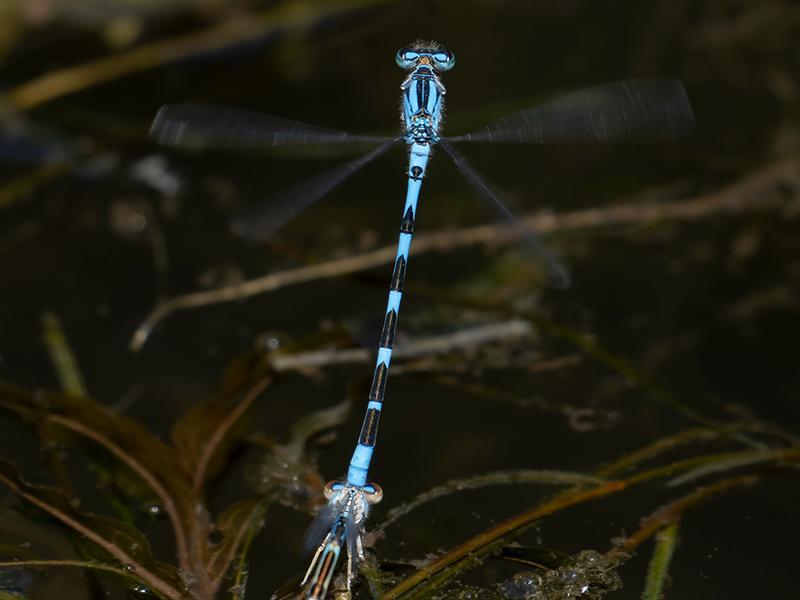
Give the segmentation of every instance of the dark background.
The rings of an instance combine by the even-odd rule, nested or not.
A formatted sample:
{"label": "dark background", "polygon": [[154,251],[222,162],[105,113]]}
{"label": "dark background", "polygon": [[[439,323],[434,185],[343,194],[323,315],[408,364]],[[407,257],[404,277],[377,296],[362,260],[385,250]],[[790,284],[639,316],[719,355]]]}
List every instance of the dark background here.
{"label": "dark background", "polygon": [[[717,420],[758,419],[797,434],[800,375],[797,284],[800,277],[798,127],[800,10],[790,1],[538,2],[519,1],[307,3],[80,1],[68,3],[1,2],[0,59],[5,139],[0,177],[0,378],[32,388],[60,386],[41,337],[41,314],[50,310],[60,317],[91,394],[163,433],[185,408],[214,394],[225,366],[264,336],[293,340],[339,323],[366,333],[371,344],[383,313],[388,266],[354,277],[316,281],[238,302],[178,313],[161,324],[140,353],[129,352],[128,339],[159,297],[356,253],[394,242],[404,190],[403,152],[392,151],[286,227],[265,247],[238,241],[226,225],[234,209],[354,156],[352,148],[197,153],[163,150],[147,139],[148,124],[162,102],[199,100],[239,106],[356,132],[391,133],[397,129],[400,70],[393,64],[395,50],[417,38],[439,40],[457,55],[457,65],[447,76],[447,133],[467,132],[498,116],[580,87],[631,77],[674,77],[684,81],[698,121],[694,135],[679,143],[639,146],[464,146],[463,150],[520,215],[542,210],[560,213],[630,201],[661,202],[737,193],[746,177],[776,165],[795,164],[758,207],[758,199],[736,215],[713,213],[689,220],[560,231],[546,239],[572,273],[574,285],[565,292],[544,288],[535,260],[515,246],[412,255],[399,330],[402,335],[427,335],[457,327],[465,318],[420,292],[425,286],[497,295],[593,338],[699,413]],[[512,467],[592,471],[605,462],[695,423],[562,340],[542,335],[524,349],[542,360],[579,354],[572,366],[540,373],[470,357],[469,378],[524,402],[493,402],[420,374],[392,378],[372,474],[387,492],[378,514],[445,480]],[[787,475],[715,500],[684,518],[669,598],[788,598],[795,592],[798,483]],[[453,545],[534,503],[546,490],[533,486],[459,494],[409,516],[377,545],[380,558],[417,559]],[[275,22],[248,40],[170,60],[28,106],[20,99],[19,86],[47,73],[263,13]],[[362,391],[370,369],[365,365],[286,377],[274,386],[252,419],[258,429],[281,440],[291,423],[308,412],[343,401],[353,383]],[[590,547],[600,550],[667,499],[653,491],[561,514],[541,526],[540,543],[571,553]],[[249,594],[262,598],[304,570],[301,541],[309,516],[284,508],[271,509],[253,551]],[[420,233],[483,223],[496,218],[439,153],[423,189],[417,226]],[[339,475],[349,457],[366,396],[355,394],[352,415],[320,454],[319,472],[329,479]],[[2,453],[26,464],[37,444],[10,417],[2,416]],[[163,156],[180,189],[162,191],[132,175],[152,155]],[[621,571],[626,586],[614,598],[638,598],[651,546],[647,545]],[[589,410],[587,430],[571,427],[562,406]],[[244,488],[240,469],[234,467],[222,483],[222,498]],[[154,238],[166,245],[167,271],[154,265]],[[72,157],[67,168],[49,160],[55,155]],[[479,581],[492,582],[491,564]]]}

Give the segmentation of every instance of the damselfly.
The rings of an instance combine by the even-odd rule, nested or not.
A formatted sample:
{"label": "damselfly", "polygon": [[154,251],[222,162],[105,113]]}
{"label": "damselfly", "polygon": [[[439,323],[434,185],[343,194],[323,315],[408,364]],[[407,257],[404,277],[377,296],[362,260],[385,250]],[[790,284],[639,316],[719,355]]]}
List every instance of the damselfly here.
{"label": "damselfly", "polygon": [[[636,79],[597,86],[503,118],[471,133],[446,138],[439,135],[446,91],[439,76],[454,67],[455,55],[437,44],[419,42],[397,52],[396,63],[410,74],[402,84],[402,135],[395,137],[358,135],[247,111],[202,104],[164,105],[155,118],[151,133],[161,144],[190,147],[245,147],[321,143],[377,143],[376,149],[305,182],[277,197],[263,211],[257,210],[235,220],[234,227],[242,236],[259,241],[394,145],[404,142],[408,147],[407,193],[403,210],[397,254],[391,278],[389,296],[364,423],[345,478],[326,484],[325,493],[328,503],[308,530],[307,543],[317,551],[302,583],[307,598],[324,599],[342,553],[348,556],[347,579],[348,589],[363,555],[362,536],[370,505],[380,501],[383,492],[377,484],[367,482],[385,391],[420,191],[433,145],[441,147],[476,190],[514,223],[518,223],[494,191],[453,145],[462,142],[484,142],[535,143],[673,140],[687,133],[695,123],[683,84],[676,80]],[[570,282],[566,271],[530,231],[520,232],[540,254],[556,286],[565,287]]]}

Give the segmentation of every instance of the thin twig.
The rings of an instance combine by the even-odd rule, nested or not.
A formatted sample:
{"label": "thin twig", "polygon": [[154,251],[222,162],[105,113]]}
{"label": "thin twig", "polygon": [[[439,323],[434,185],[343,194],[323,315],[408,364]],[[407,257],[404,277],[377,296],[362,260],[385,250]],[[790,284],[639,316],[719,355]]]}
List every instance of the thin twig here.
{"label": "thin twig", "polygon": [[[473,347],[504,340],[524,338],[533,334],[533,326],[527,321],[516,319],[502,322],[468,328],[440,335],[416,339],[397,346],[393,352],[393,360],[404,359],[448,353],[460,349]],[[346,349],[330,349],[292,354],[277,354],[268,361],[275,371],[280,372],[346,364],[367,363],[374,359],[374,352],[366,348],[350,348]]]}
{"label": "thin twig", "polygon": [[[694,220],[718,213],[736,214],[747,211],[768,210],[786,204],[777,187],[787,180],[800,178],[800,157],[792,157],[759,169],[720,191],[688,200],[647,204],[637,201],[606,207],[580,210],[562,214],[538,214],[522,219],[525,225],[540,235],[589,228],[651,223],[668,220]],[[129,344],[130,350],[137,351],[141,349],[158,323],[176,311],[241,300],[289,286],[354,273],[392,262],[396,255],[396,246],[390,246],[346,258],[265,275],[229,286],[177,296],[158,304],[135,331]],[[450,231],[441,231],[415,236],[414,251],[416,255],[436,251],[440,252],[481,244],[501,245],[510,243],[519,238],[519,227],[493,224]]]}
{"label": "thin twig", "polygon": [[342,13],[385,3],[386,0],[346,0],[346,1],[309,4],[284,3],[275,8],[231,19],[223,24],[198,32],[137,47],[113,56],[54,71],[17,86],[6,93],[2,99],[19,110],[28,110],[60,97],[162,65],[179,61],[200,54],[223,49],[229,46],[263,38],[267,34],[287,29],[307,26],[311,22]]}

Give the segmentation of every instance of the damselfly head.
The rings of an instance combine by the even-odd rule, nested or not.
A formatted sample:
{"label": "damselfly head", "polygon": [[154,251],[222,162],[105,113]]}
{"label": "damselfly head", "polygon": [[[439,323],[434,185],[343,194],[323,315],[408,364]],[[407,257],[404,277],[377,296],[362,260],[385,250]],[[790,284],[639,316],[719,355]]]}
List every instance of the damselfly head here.
{"label": "damselfly head", "polygon": [[429,66],[434,70],[440,72],[449,70],[455,65],[455,56],[449,51],[433,44],[419,45],[414,45],[400,49],[396,55],[396,61],[398,65],[405,70],[411,71],[420,66]]}

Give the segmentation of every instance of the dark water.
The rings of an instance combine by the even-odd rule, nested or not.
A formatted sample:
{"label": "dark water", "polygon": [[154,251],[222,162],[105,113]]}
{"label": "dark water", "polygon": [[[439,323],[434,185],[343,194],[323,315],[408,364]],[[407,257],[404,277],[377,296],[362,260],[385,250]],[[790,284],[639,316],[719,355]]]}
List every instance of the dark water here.
{"label": "dark water", "polygon": [[[0,204],[0,378],[32,389],[60,386],[41,337],[40,315],[49,310],[59,315],[91,393],[163,434],[182,411],[214,394],[226,365],[266,334],[290,341],[342,323],[368,344],[380,325],[389,267],[293,286],[238,302],[177,313],[163,322],[138,354],[127,350],[130,336],[161,295],[174,295],[235,279],[345,256],[394,242],[403,194],[403,155],[393,151],[285,228],[266,248],[237,241],[225,225],[234,209],[351,156],[350,150],[194,154],[159,150],[144,135],[161,103],[191,99],[236,105],[343,129],[389,133],[396,127],[401,73],[392,63],[395,50],[415,38],[438,39],[456,53],[459,64],[446,76],[449,132],[468,131],[501,114],[576,88],[629,77],[676,77],[685,83],[697,117],[697,130],[687,141],[660,146],[464,147],[464,151],[521,215],[541,209],[561,213],[634,201],[663,203],[744,193],[748,201],[742,211],[560,231],[546,239],[573,274],[574,285],[564,292],[544,288],[534,259],[513,245],[412,255],[399,332],[419,337],[505,317],[442,301],[446,292],[500,303],[592,337],[599,347],[625,360],[642,379],[635,382],[568,340],[541,331],[533,340],[448,359],[437,370],[391,378],[373,473],[387,494],[375,517],[446,480],[506,469],[546,469],[588,472],[658,439],[700,424],[641,385],[646,378],[705,420],[773,424],[788,435],[798,433],[800,375],[797,283],[800,276],[798,126],[798,10],[789,2],[535,2],[390,2],[321,19],[308,7],[300,27],[116,79],[17,114],[37,125],[48,143],[77,145],[98,164],[102,155],[116,165],[88,175],[85,168],[63,170]],[[702,504],[683,516],[667,598],[792,597],[800,491],[796,476],[780,472]],[[418,559],[449,548],[542,500],[552,487],[514,485],[452,495],[405,517],[375,548],[381,559]],[[355,386],[353,413],[319,452],[319,472],[327,479],[340,475],[358,432],[369,364],[284,376],[266,394],[251,417],[256,429],[281,441],[299,416],[343,401]],[[634,532],[643,518],[704,480],[673,489],[656,485],[562,512],[519,540],[573,554],[588,548],[607,551],[613,538]],[[32,29],[7,52],[3,85],[9,89],[42,73],[107,55],[97,25],[62,16]],[[304,570],[301,542],[308,515],[275,507],[253,547],[248,597],[263,597]],[[417,224],[419,233],[482,224],[495,218],[439,154],[424,187]],[[142,26],[141,43],[207,26],[233,8],[194,13],[188,3],[151,14],[135,4],[124,6]],[[34,438],[4,413],[2,454],[41,474]],[[181,182],[178,194],[157,190],[130,176],[134,164],[156,153],[166,157],[169,171]],[[626,586],[611,598],[639,598],[653,543],[648,540],[620,572]],[[219,503],[247,492],[241,472],[258,454],[249,450],[236,456],[219,489]],[[795,165],[748,197],[743,178],[776,165]],[[464,580],[486,586],[515,572],[495,560]],[[10,185],[42,167],[8,160],[0,164],[0,177]],[[154,266],[153,236],[166,246],[167,271]],[[161,527],[148,523],[157,552],[167,552]],[[734,444],[695,449],[697,453],[745,448]],[[564,359],[561,367],[537,370],[534,365]],[[467,363],[455,379],[472,390],[442,378]]]}

